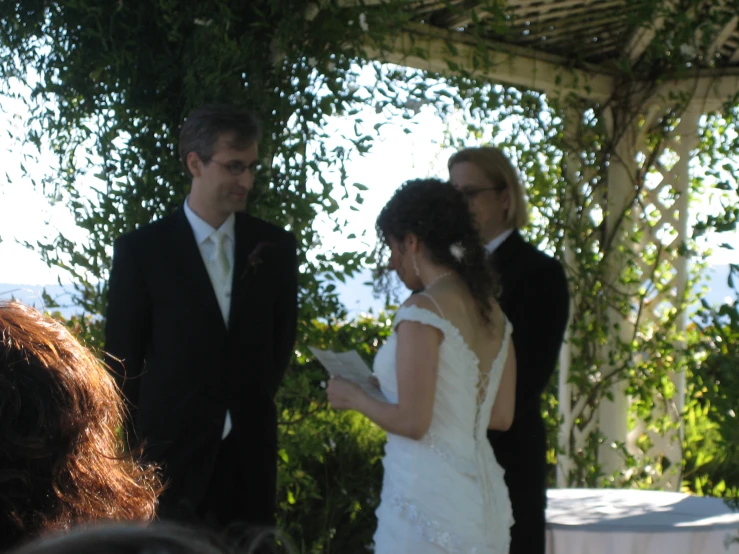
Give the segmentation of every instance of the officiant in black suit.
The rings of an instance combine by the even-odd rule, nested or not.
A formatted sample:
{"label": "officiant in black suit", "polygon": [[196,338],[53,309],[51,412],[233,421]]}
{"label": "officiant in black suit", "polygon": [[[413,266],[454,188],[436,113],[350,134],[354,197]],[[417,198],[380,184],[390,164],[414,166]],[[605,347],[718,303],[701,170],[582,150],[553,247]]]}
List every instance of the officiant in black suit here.
{"label": "officiant in black suit", "polygon": [[109,284],[105,338],[109,364],[119,380],[131,411],[131,424],[126,433],[131,446],[142,445],[147,458],[161,464],[168,487],[160,500],[160,517],[221,527],[234,523],[271,526],[275,521],[277,429],[275,397],[295,346],[297,307],[297,269],[295,236],[283,229],[244,213],[258,162],[259,124],[249,112],[227,107],[199,108],[188,115],[180,134],[179,154],[191,178],[191,190],[183,206],[171,215],[117,238]]}
{"label": "officiant in black suit", "polygon": [[506,432],[489,431],[489,438],[498,461],[504,469],[516,523],[511,530],[511,554],[543,554],[545,550],[546,469],[546,434],[541,412],[541,396],[555,369],[567,324],[569,312],[569,296],[567,280],[561,264],[524,240],[518,230],[526,224],[528,219],[524,192],[518,173],[502,151],[492,147],[463,149],[452,156],[448,163],[451,181],[466,194],[494,268],[500,274],[502,287],[501,306],[512,324],[518,371],[514,420],[512,427]]}

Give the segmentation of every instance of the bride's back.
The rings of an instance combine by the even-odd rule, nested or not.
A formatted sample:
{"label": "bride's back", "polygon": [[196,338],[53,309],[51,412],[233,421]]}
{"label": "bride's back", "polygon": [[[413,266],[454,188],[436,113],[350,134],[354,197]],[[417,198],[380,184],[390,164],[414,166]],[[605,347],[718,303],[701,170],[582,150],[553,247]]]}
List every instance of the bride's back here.
{"label": "bride's back", "polygon": [[499,304],[494,297],[486,298],[489,308],[488,314],[489,322],[485,319],[480,309],[480,301],[474,297],[468,286],[457,275],[450,275],[440,281],[423,295],[432,298],[432,304],[439,316],[449,321],[460,333],[466,344],[479,360],[479,370],[481,374],[486,374],[491,368],[500,351],[503,341],[505,322],[505,317]]}

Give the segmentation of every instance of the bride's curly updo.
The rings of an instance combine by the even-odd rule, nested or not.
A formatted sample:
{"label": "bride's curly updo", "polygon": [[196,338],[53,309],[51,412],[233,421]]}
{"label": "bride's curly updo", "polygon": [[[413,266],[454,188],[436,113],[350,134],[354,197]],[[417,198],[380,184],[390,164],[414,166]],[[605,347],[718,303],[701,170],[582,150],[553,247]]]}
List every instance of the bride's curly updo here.
{"label": "bride's curly updo", "polygon": [[378,216],[376,227],[381,243],[381,249],[387,249],[391,237],[401,242],[411,233],[424,245],[432,262],[451,268],[459,274],[468,286],[477,304],[484,322],[491,323],[490,298],[496,296],[499,289],[497,277],[489,264],[466,199],[451,183],[435,179],[419,179],[407,181],[397,190]]}

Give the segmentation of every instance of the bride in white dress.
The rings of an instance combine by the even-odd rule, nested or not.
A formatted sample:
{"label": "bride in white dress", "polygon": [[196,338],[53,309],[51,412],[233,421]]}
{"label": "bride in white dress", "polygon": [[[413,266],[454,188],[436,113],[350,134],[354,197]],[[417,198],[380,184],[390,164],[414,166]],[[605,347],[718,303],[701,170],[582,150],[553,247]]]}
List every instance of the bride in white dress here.
{"label": "bride in white dress", "polygon": [[513,517],[502,468],[498,464],[487,438],[487,429],[508,429],[514,414],[516,366],[510,324],[495,299],[496,281],[488,265],[464,197],[452,185],[435,180],[417,180],[404,183],[378,216],[377,226],[381,237],[390,250],[389,266],[410,290],[424,290],[411,296],[396,313],[392,335],[376,356],[374,370],[387,402],[378,401],[348,381],[338,378],[329,381],[328,398],[334,408],[358,410],[387,431],[381,501],[377,510],[378,526],[374,537],[376,554],[431,554],[435,553],[508,554]]}

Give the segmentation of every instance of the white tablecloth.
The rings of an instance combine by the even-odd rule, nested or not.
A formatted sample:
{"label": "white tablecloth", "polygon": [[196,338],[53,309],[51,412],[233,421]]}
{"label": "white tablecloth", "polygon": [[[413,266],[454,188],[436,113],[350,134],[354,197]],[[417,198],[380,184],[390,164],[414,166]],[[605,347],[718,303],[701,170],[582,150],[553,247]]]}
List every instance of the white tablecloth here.
{"label": "white tablecloth", "polygon": [[720,499],[657,491],[606,489],[549,489],[548,494],[547,523],[547,554],[717,554],[722,553],[739,554],[739,543],[730,543],[733,538],[739,538],[739,512],[735,512]]}

